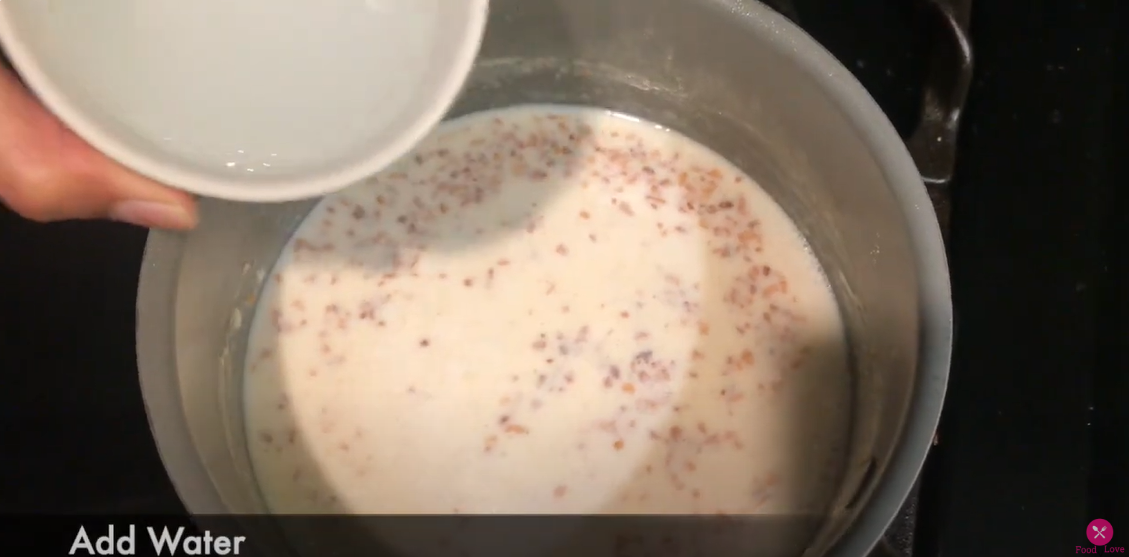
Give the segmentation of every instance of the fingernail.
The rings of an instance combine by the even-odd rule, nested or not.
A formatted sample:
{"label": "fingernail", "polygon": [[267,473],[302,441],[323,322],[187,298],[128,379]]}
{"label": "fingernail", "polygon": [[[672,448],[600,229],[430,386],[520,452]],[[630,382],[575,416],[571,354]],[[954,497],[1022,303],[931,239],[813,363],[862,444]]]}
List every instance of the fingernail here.
{"label": "fingernail", "polygon": [[124,201],[116,204],[112,207],[109,215],[111,219],[149,228],[176,229],[187,229],[195,225],[195,220],[183,207],[176,205],[150,201]]}

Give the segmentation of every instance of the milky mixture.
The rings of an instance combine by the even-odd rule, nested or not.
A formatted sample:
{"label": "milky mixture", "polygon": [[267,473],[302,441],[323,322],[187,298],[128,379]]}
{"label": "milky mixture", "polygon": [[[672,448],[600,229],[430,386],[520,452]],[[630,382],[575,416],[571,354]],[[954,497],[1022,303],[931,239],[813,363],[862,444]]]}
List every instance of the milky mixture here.
{"label": "milky mixture", "polygon": [[835,299],[805,241],[782,210],[750,178],[708,149],[659,126],[594,109],[532,106],[480,113],[444,124],[410,155],[369,181],[323,199],[290,240],[264,287],[251,329],[245,375],[246,417],[252,461],[264,498],[274,512],[763,514],[823,511],[839,479],[848,427],[848,376],[845,338]]}

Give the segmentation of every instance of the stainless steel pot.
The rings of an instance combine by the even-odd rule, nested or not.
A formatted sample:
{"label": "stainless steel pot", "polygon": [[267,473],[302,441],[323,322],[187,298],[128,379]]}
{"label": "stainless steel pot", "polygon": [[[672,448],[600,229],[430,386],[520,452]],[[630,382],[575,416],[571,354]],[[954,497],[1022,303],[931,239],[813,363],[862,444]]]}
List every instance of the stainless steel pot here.
{"label": "stainless steel pot", "polygon": [[[486,37],[478,63],[452,115],[527,102],[596,105],[632,114],[672,127],[714,149],[752,175],[794,218],[822,263],[840,303],[852,349],[854,401],[850,452],[838,494],[807,551],[809,555],[863,556],[873,547],[911,489],[930,445],[942,405],[949,365],[952,318],[947,266],[940,229],[915,164],[887,118],[850,73],[794,24],[758,3],[733,0],[494,0]],[[188,235],[152,232],[146,250],[139,293],[137,346],[141,384],[153,432],[166,468],[187,508],[193,513],[264,512],[249,463],[241,415],[241,366],[255,294],[292,231],[316,201],[259,206],[204,199],[200,228]]]}

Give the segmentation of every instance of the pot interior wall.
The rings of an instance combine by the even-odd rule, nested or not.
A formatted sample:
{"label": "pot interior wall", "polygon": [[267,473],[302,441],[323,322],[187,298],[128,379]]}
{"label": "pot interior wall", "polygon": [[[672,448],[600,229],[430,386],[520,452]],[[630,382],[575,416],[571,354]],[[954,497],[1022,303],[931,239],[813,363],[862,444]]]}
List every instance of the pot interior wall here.
{"label": "pot interior wall", "polygon": [[[851,444],[841,474],[841,488],[812,538],[811,553],[822,552],[865,504],[874,479],[880,477],[899,438],[913,388],[918,345],[917,272],[903,216],[874,157],[835,101],[792,61],[793,52],[769,47],[759,38],[775,31],[760,20],[742,17],[732,2],[703,0],[493,0],[491,18],[479,63],[451,116],[522,103],[560,103],[598,106],[631,114],[670,127],[714,149],[748,173],[778,201],[798,225],[821,262],[840,303],[851,345],[854,405],[850,423]],[[315,201],[270,205],[252,205],[205,200],[199,231],[169,243],[182,249],[176,281],[174,345],[177,377],[188,431],[226,509],[237,512],[264,511],[253,479],[242,421],[241,370],[256,294],[285,242]]]}

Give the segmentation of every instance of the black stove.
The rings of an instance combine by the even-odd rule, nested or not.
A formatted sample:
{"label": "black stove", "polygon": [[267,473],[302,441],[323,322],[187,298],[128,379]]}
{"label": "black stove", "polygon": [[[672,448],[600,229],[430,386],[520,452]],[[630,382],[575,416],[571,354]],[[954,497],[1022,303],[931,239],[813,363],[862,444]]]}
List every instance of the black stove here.
{"label": "black stove", "polygon": [[[917,158],[946,222],[957,317],[957,336],[950,387],[939,435],[915,492],[887,534],[882,551],[901,557],[1000,555],[1061,556],[1088,545],[1083,530],[1098,517],[1129,534],[1129,256],[1129,183],[1117,173],[1113,162],[1129,154],[1129,144],[1117,137],[1129,122],[1129,83],[1121,75],[1129,61],[1129,7],[1121,0],[974,1],[969,19],[975,67],[958,133],[952,117],[961,85],[959,72],[946,71],[958,50],[945,52],[937,7],[970,4],[937,0],[780,0],[769,3],[797,22],[852,70],[908,140],[925,124],[932,134],[949,133],[941,149]],[[33,224],[0,210],[0,512],[75,513],[183,513],[151,441],[136,379],[133,344],[133,305],[145,232],[112,223]]]}

